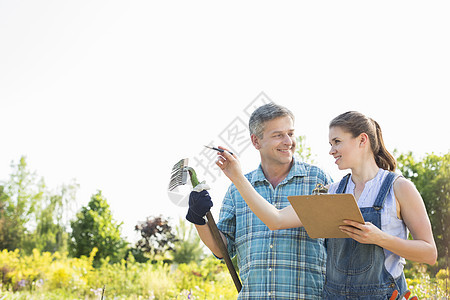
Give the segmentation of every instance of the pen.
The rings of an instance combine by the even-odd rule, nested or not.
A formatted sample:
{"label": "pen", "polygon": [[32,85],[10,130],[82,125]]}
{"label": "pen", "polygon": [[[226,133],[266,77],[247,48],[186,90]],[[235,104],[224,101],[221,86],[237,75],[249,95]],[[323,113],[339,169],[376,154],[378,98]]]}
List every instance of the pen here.
{"label": "pen", "polygon": [[[208,146],[205,145],[205,147],[210,149],[215,150],[222,153],[222,152],[226,151],[225,150],[214,147]],[[233,153],[229,151],[226,152],[231,153],[229,154],[233,155]]]}

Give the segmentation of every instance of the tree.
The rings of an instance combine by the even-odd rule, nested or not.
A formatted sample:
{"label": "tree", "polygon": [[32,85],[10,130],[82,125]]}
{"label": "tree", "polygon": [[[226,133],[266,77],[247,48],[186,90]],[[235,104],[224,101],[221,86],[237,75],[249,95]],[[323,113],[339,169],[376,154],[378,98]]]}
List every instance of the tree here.
{"label": "tree", "polygon": [[136,249],[144,253],[153,260],[158,256],[163,256],[167,252],[174,251],[175,242],[177,241],[176,237],[173,232],[168,219],[164,219],[161,215],[157,217],[149,217],[143,222],[139,222],[135,227],[135,231],[140,232],[142,238],[136,243]]}
{"label": "tree", "polygon": [[64,185],[55,192],[49,191],[46,185],[43,177],[38,177],[36,173],[29,171],[26,159],[23,155],[17,164],[13,162],[10,164],[13,170],[9,180],[5,185],[0,187],[0,248],[3,249],[13,250],[19,248],[26,253],[30,253],[35,248],[41,251],[65,251],[68,237],[67,232],[68,222],[62,217],[67,215],[69,206],[75,202],[75,197],[78,186],[74,181],[68,185]]}
{"label": "tree", "polygon": [[18,219],[13,217],[15,216],[10,213],[11,209],[9,207],[10,202],[10,198],[4,191],[4,186],[0,186],[0,249],[6,249],[11,251],[15,249],[20,247],[22,239],[24,228],[18,224]]}
{"label": "tree", "polygon": [[37,224],[34,236],[35,240],[34,241],[35,247],[41,251],[53,252],[60,251],[66,251],[69,236],[66,229],[69,227],[67,212],[68,214],[70,210],[71,204],[75,202],[76,192],[79,186],[74,180],[69,185],[64,184],[54,193],[46,192],[36,212],[36,224]]}
{"label": "tree", "polygon": [[192,224],[187,222],[183,219],[180,219],[177,227],[176,225],[176,237],[177,241],[175,242],[173,254],[173,261],[176,263],[188,263],[192,261],[199,263],[203,259],[204,255],[204,249],[201,241]]}
{"label": "tree", "polygon": [[410,151],[409,153],[399,155],[397,159],[398,165],[398,169],[402,172],[403,176],[413,182],[423,198],[432,226],[434,236],[438,251],[438,255],[441,259],[445,259],[448,254],[450,242],[450,215],[450,152],[442,156],[433,154],[429,154],[421,160],[417,160]]}
{"label": "tree", "polygon": [[306,145],[306,136],[298,136],[296,139],[296,153],[300,159],[300,161],[307,163],[314,164],[315,162],[314,155],[313,157],[311,148]]}
{"label": "tree", "polygon": [[32,232],[36,225],[34,217],[36,211],[37,203],[42,199],[43,195],[42,184],[43,180],[38,180],[36,173],[28,170],[26,159],[23,155],[18,164],[10,163],[13,170],[9,180],[2,188],[2,192],[3,196],[1,197],[2,207],[0,217],[3,223],[0,244],[1,248],[11,250],[18,248],[23,249],[27,252],[31,252],[33,245],[30,241]]}
{"label": "tree", "polygon": [[98,267],[103,259],[109,259],[112,263],[120,261],[123,258],[126,251],[127,243],[121,236],[121,227],[122,223],[117,223],[113,218],[108,203],[99,190],[97,193],[92,196],[90,201],[87,206],[83,207],[76,215],[76,219],[71,222],[72,233],[69,243],[70,247],[69,250],[74,257],[88,256],[94,247],[99,248],[94,260],[94,265]]}

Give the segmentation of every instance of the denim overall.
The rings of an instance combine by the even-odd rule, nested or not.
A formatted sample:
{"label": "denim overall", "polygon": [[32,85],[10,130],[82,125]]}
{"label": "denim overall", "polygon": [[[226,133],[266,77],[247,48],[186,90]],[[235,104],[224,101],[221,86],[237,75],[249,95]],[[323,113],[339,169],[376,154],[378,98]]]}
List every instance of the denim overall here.
{"label": "denim overall", "polygon": [[[350,238],[330,239],[327,239],[327,263],[326,278],[323,296],[324,299],[389,299],[394,290],[398,290],[400,295],[407,290],[406,282],[403,274],[395,280],[386,269],[384,249],[374,244],[362,244]],[[381,187],[373,206],[360,208],[363,217],[366,222],[370,222],[381,229],[381,212],[384,202],[397,175],[391,172],[386,177]],[[349,174],[342,179],[335,194],[345,193],[346,187],[351,174]]]}

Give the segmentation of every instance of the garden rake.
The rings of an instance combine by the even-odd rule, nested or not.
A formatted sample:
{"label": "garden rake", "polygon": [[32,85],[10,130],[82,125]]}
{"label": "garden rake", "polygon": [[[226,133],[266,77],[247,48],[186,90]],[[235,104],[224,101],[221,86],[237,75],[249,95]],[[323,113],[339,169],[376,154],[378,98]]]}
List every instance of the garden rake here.
{"label": "garden rake", "polygon": [[[188,173],[193,187],[197,187],[200,183],[197,177],[195,170],[191,167],[188,166],[188,159],[182,159],[173,166],[169,186],[169,191],[173,191],[176,187],[187,184]],[[238,292],[239,293],[242,287],[242,285],[232,262],[225,245],[223,241],[214,219],[210,211],[206,212],[207,223],[214,238],[218,246],[224,257],[223,258],[229,271]]]}

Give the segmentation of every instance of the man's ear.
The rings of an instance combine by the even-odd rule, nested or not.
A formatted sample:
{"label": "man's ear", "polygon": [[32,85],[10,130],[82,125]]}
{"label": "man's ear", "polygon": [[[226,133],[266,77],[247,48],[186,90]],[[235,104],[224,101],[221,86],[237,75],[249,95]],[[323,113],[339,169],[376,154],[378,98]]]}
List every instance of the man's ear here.
{"label": "man's ear", "polygon": [[254,147],[258,150],[261,148],[260,143],[260,139],[254,134],[251,135],[251,140]]}

